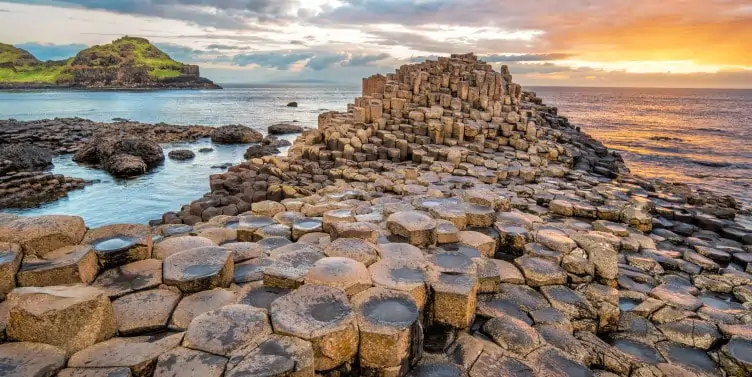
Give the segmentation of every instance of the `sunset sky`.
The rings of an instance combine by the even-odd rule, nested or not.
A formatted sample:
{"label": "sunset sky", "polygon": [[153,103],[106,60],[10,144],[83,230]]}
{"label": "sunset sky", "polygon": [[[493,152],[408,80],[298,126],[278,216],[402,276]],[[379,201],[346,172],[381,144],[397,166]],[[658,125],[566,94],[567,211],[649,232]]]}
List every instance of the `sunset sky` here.
{"label": "sunset sky", "polygon": [[690,87],[752,88],[752,3],[748,0],[514,0],[77,0],[0,0],[0,41],[27,49],[41,59],[63,59],[90,45],[106,43],[124,34],[146,37],[179,61],[200,64],[204,75],[222,83],[314,79],[356,84],[361,77],[377,72],[389,72],[401,64],[439,55],[472,51],[495,65],[508,64],[517,82],[528,85]]}

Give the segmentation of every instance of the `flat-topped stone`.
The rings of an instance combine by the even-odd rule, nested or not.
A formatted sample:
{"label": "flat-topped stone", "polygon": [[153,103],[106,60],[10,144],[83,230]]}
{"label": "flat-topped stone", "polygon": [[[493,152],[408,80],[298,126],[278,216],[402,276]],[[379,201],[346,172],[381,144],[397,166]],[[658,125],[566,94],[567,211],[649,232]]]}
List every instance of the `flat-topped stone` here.
{"label": "flat-topped stone", "polygon": [[240,216],[238,222],[236,229],[238,241],[245,242],[254,241],[254,235],[256,231],[267,226],[277,224],[273,218],[268,216]]}
{"label": "flat-topped stone", "polygon": [[109,299],[105,293],[97,288],[79,285],[75,286],[31,287],[17,288],[8,295],[7,301],[10,318],[6,331],[9,339],[20,341],[44,343],[60,347],[69,354],[114,336],[116,331],[116,325],[113,309]]}
{"label": "flat-topped stone", "polygon": [[169,328],[173,330],[182,331],[186,330],[193,319],[199,315],[236,302],[238,298],[237,294],[233,291],[223,288],[214,288],[216,289],[202,291],[183,297],[177,305],[170,318]]}
{"label": "flat-topped stone", "polygon": [[175,306],[177,305],[181,298],[180,294],[164,289],[154,289],[133,293],[120,297],[112,302],[118,331],[122,336],[129,335],[140,334],[165,329]]}
{"label": "flat-topped stone", "polygon": [[525,322],[507,315],[492,318],[485,323],[482,328],[483,332],[493,339],[495,343],[505,349],[525,357],[531,351],[539,346],[543,341],[537,331]]}
{"label": "flat-topped stone", "polygon": [[375,244],[379,235],[379,227],[374,224],[367,222],[339,222],[331,224],[330,235],[332,241],[341,238],[359,238]]}
{"label": "flat-topped stone", "polygon": [[426,213],[417,211],[402,211],[390,215],[387,220],[387,228],[394,234],[407,238],[412,245],[419,246],[431,245],[436,243],[436,220]]}
{"label": "flat-topped stone", "polygon": [[78,244],[82,241],[86,230],[83,219],[77,216],[50,215],[37,217],[19,217],[7,222],[0,223],[0,242],[5,242],[19,244],[25,255],[43,256],[47,253],[63,247]]}
{"label": "flat-topped stone", "polygon": [[264,284],[269,286],[292,289],[296,288],[303,284],[306,277],[309,271],[317,261],[325,257],[321,248],[315,245],[305,244],[292,244],[275,249],[270,258],[272,263],[264,269],[263,276]]}
{"label": "flat-topped stone", "polygon": [[173,254],[166,258],[163,265],[163,276],[165,284],[175,286],[186,294],[214,288],[229,286],[233,279],[233,266],[232,251],[216,246],[191,249]]}
{"label": "flat-topped stone", "polygon": [[6,294],[10,292],[16,285],[16,274],[21,264],[23,258],[23,254],[21,250],[20,245],[3,242],[0,242],[0,299],[4,299]]}
{"label": "flat-topped stone", "polygon": [[114,338],[91,346],[72,355],[68,362],[68,367],[79,368],[105,368],[122,367],[129,368],[134,377],[148,376],[154,369],[159,356],[179,346],[183,338],[183,333],[121,338]]}
{"label": "flat-topped stone", "polygon": [[306,217],[294,220],[292,224],[292,239],[295,240],[299,239],[302,236],[309,233],[319,232],[323,231],[323,222],[321,218]]}
{"label": "flat-topped stone", "polygon": [[116,298],[126,294],[141,290],[154,288],[162,283],[162,261],[155,259],[146,259],[110,269],[103,272],[96,278],[92,285],[104,291],[111,298]]}
{"label": "flat-topped stone", "polygon": [[439,273],[436,277],[431,280],[430,285],[433,295],[433,300],[431,309],[431,316],[434,323],[462,329],[470,326],[474,317],[477,301],[476,294],[478,287],[477,277],[475,275],[450,273]]}
{"label": "flat-topped stone", "polygon": [[66,246],[46,254],[42,257],[26,256],[16,276],[17,284],[21,286],[34,286],[38,287],[71,284],[90,284],[96,278],[99,268],[96,255],[92,247],[88,245],[78,245],[74,246]]}
{"label": "flat-topped stone", "polygon": [[309,377],[314,375],[314,353],[311,342],[293,337],[274,334],[248,354],[233,368],[226,373],[227,377],[263,376],[278,377]]}
{"label": "flat-topped stone", "polygon": [[429,280],[429,274],[420,262],[407,260],[385,259],[370,266],[369,271],[371,275],[374,286],[410,293],[419,309],[422,310],[427,300],[427,283]]}
{"label": "flat-topped stone", "polygon": [[153,252],[153,258],[163,260],[176,253],[196,248],[205,247],[218,246],[213,241],[207,238],[195,236],[183,236],[181,237],[170,237],[154,245]]}
{"label": "flat-topped stone", "polygon": [[352,358],[357,353],[358,345],[358,334],[355,314],[345,293],[335,288],[315,285],[304,285],[293,292],[274,301],[271,306],[271,320],[276,333],[282,335],[291,335],[312,342],[314,354],[315,371],[324,371],[334,369]]}
{"label": "flat-topped stone", "polygon": [[267,313],[271,308],[271,304],[277,299],[291,292],[290,289],[289,289],[259,285],[247,287],[240,292],[237,303],[251,306],[256,308],[265,310]]}
{"label": "flat-topped stone", "polygon": [[258,258],[267,255],[266,251],[263,246],[259,245],[258,243],[248,242],[231,242],[222,244],[222,247],[232,252],[233,254],[233,259],[236,264],[245,261]]}
{"label": "flat-topped stone", "polygon": [[369,266],[379,260],[379,249],[373,244],[361,239],[355,238],[341,238],[333,241],[324,248],[324,253],[329,257],[344,257],[352,259],[364,264],[365,266]]}
{"label": "flat-topped stone", "polygon": [[53,376],[65,366],[66,358],[65,350],[46,344],[29,342],[18,342],[14,343],[0,344],[0,372],[4,376],[25,377],[48,376]]}
{"label": "flat-topped stone", "polygon": [[412,296],[408,293],[376,287],[360,293],[353,297],[353,304],[358,320],[360,335],[359,358],[361,367],[376,369],[398,367],[408,359],[412,342],[412,328],[418,319],[419,310]]}
{"label": "flat-topped stone", "polygon": [[162,354],[158,357],[154,373],[154,377],[180,377],[188,373],[195,376],[216,377],[222,377],[228,360],[224,357],[219,356],[204,352],[182,347],[177,347]]}
{"label": "flat-topped stone", "polygon": [[352,259],[343,257],[327,257],[318,260],[309,270],[305,279],[305,284],[311,284],[322,285],[341,289],[351,296],[355,295],[372,286],[370,274],[366,266],[362,263]]}
{"label": "flat-topped stone", "polygon": [[236,304],[225,306],[196,316],[189,325],[182,344],[185,347],[231,358],[240,357],[257,346],[271,335],[272,329],[265,311],[248,305]]}
{"label": "flat-topped stone", "polygon": [[567,274],[559,265],[549,260],[536,257],[527,256],[523,256],[515,259],[515,263],[525,277],[527,285],[534,287],[540,287],[550,285],[556,285],[565,284],[567,280]]}
{"label": "flat-topped stone", "polygon": [[147,225],[129,224],[113,224],[89,230],[83,238],[82,243],[91,245],[97,255],[101,267],[105,269],[114,267],[145,259],[150,258],[152,254],[152,237],[151,230]]}

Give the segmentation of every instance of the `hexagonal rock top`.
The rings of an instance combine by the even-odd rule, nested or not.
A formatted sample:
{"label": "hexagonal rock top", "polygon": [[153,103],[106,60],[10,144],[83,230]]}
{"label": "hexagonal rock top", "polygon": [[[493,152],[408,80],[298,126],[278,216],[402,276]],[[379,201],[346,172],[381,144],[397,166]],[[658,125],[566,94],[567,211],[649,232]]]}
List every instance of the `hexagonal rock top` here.
{"label": "hexagonal rock top", "polygon": [[371,278],[366,266],[362,263],[349,258],[339,257],[326,257],[317,261],[309,271],[305,279],[305,284],[315,284],[328,286],[341,289],[351,296],[371,287]]}
{"label": "hexagonal rock top", "polygon": [[271,306],[271,320],[276,333],[284,335],[290,335],[311,341],[314,351],[314,363],[316,371],[324,371],[334,369],[349,360],[358,352],[358,334],[355,314],[345,293],[341,290],[329,287],[316,285],[304,285],[291,293],[280,298],[273,302]]}
{"label": "hexagonal rock top", "polygon": [[21,377],[32,376],[54,376],[56,372],[63,368],[65,364],[66,358],[65,352],[59,348],[46,344],[26,342],[18,342],[14,343],[0,344],[0,375],[5,376],[17,376]]}
{"label": "hexagonal rock top", "polygon": [[427,300],[427,283],[429,280],[429,274],[425,269],[423,263],[415,261],[407,260],[384,259],[368,267],[373,283],[377,286],[409,293],[413,298],[417,304],[418,308],[422,310]]}
{"label": "hexagonal rock top", "polygon": [[37,287],[72,284],[89,284],[96,278],[98,271],[97,257],[91,247],[87,245],[77,245],[75,246],[66,246],[46,254],[43,258],[39,258],[31,256],[25,258],[16,276],[18,286],[33,286]]}
{"label": "hexagonal rock top", "polygon": [[6,223],[0,224],[0,241],[20,244],[25,255],[43,256],[47,253],[65,246],[74,245],[80,243],[86,230],[82,217],[74,216],[52,215],[39,217],[21,217]]}
{"label": "hexagonal rock top", "polygon": [[357,261],[369,266],[379,260],[379,253],[376,246],[364,240],[356,238],[341,238],[331,242],[330,244],[325,247],[324,252],[328,257],[346,257]]}
{"label": "hexagonal rock top", "polygon": [[425,246],[435,244],[436,240],[436,220],[426,213],[417,211],[401,211],[390,215],[387,220],[387,228],[394,234],[407,238],[412,245],[421,246]]}
{"label": "hexagonal rock top", "polygon": [[272,335],[268,340],[262,343],[245,357],[237,366],[226,373],[226,377],[269,376],[309,377],[314,375],[314,352],[310,342],[295,337]]}
{"label": "hexagonal rock top", "polygon": [[174,237],[168,238],[154,245],[153,252],[153,257],[156,259],[164,260],[171,255],[180,252],[201,247],[217,246],[214,242],[207,238],[195,236],[182,236],[180,237]]}
{"label": "hexagonal rock top", "polygon": [[43,343],[58,346],[67,352],[72,353],[114,336],[116,331],[116,326],[113,308],[107,295],[96,287],[80,286],[33,287],[17,288],[9,294],[7,302],[10,318],[6,331],[9,339],[23,341]]}
{"label": "hexagonal rock top", "polygon": [[375,287],[360,293],[353,298],[353,305],[357,314],[360,333],[360,340],[359,355],[361,367],[372,368],[385,368],[399,366],[408,358],[410,352],[412,329],[418,318],[419,311],[414,299],[409,293]]}
{"label": "hexagonal rock top", "polygon": [[273,332],[265,311],[248,305],[237,304],[227,306],[199,315],[192,320],[185,335],[183,346],[190,348],[228,357],[236,355],[242,355],[262,342]]}
{"label": "hexagonal rock top", "polygon": [[110,268],[145,259],[150,258],[152,253],[152,245],[151,228],[145,225],[131,224],[114,224],[90,230],[86,233],[82,242],[93,246],[94,250],[98,257],[100,266],[104,268]]}
{"label": "hexagonal rock top", "polygon": [[232,252],[220,247],[204,247],[180,252],[169,256],[163,263],[163,278],[165,284],[177,286],[184,294],[220,287],[229,286],[233,279],[233,264]]}

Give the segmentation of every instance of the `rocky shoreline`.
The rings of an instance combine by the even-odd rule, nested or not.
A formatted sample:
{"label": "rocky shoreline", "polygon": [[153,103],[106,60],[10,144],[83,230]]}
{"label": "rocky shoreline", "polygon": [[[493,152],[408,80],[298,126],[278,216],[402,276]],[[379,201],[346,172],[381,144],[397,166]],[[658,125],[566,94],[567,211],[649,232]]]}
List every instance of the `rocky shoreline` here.
{"label": "rocky shoreline", "polygon": [[[249,153],[250,160],[211,177],[210,193],[151,225],[120,224],[90,229],[76,216],[19,217],[0,214],[0,299],[0,370],[15,375],[102,376],[367,376],[532,376],[663,377],[750,376],[752,369],[752,218],[732,198],[694,191],[686,185],[647,181],[631,175],[619,156],[573,126],[538,97],[515,84],[505,66],[499,73],[470,53],[401,67],[393,74],[363,79],[363,94],[345,111],[320,114],[318,128],[302,132],[285,157]],[[42,140],[58,151],[78,144]]]}
{"label": "rocky shoreline", "polygon": [[[87,183],[83,179],[50,174],[46,171],[52,167],[52,155],[74,154],[74,160],[83,163],[99,165],[119,175],[128,176],[117,172],[144,173],[147,167],[142,157],[152,165],[159,163],[164,158],[158,143],[189,142],[205,137],[210,137],[216,128],[201,126],[180,126],[164,124],[146,124],[124,120],[111,123],[95,122],[79,118],[59,118],[33,121],[0,120],[0,208],[29,208],[64,197],[69,191],[83,188]],[[113,156],[119,156],[111,165],[108,159]],[[98,150],[102,159],[95,158]]]}

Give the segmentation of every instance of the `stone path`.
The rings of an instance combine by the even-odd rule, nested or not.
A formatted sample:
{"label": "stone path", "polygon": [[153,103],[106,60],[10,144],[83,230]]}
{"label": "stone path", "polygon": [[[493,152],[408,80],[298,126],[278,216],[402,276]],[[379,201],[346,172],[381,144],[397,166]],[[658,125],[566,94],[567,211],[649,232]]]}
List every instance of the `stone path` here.
{"label": "stone path", "polygon": [[[752,373],[752,227],[748,210],[738,208],[732,199],[694,192],[684,186],[650,182],[631,176],[618,157],[575,129],[531,93],[523,93],[505,69],[499,74],[470,54],[401,67],[396,74],[365,79],[363,96],[345,113],[323,115],[318,130],[306,131],[293,145],[290,156],[253,159],[212,180],[212,194],[165,218],[165,225],[116,225],[88,230],[80,218],[69,216],[28,217],[0,216],[0,376],[315,376],[597,376],[601,377],[748,376]],[[251,208],[239,212],[240,202]]]}

